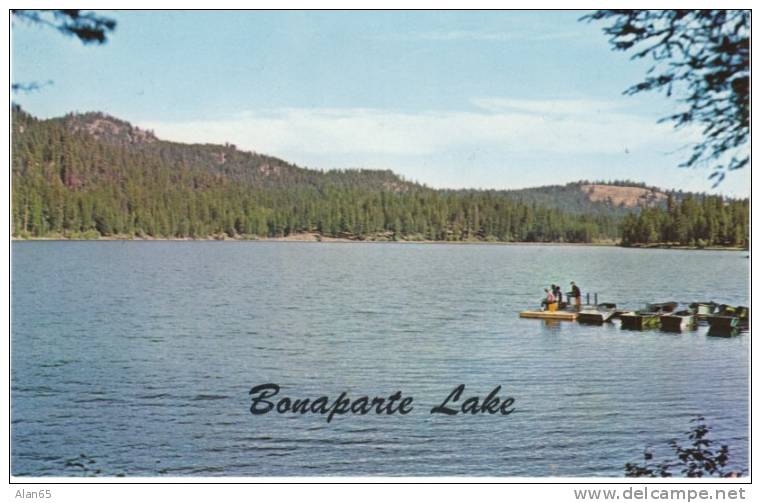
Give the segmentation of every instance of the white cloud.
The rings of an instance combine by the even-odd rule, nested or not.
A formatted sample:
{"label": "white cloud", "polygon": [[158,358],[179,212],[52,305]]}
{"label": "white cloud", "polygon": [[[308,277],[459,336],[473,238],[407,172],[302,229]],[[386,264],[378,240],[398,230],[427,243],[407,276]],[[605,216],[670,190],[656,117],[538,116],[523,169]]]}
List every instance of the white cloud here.
{"label": "white cloud", "polygon": [[[302,166],[323,169],[360,167],[392,170],[408,178],[436,187],[506,188],[568,182],[583,179],[635,179],[659,186],[701,191],[710,189],[707,170],[685,170],[675,167],[689,155],[689,145],[701,137],[697,130],[674,131],[670,124],[656,124],[658,117],[639,114],[609,102],[593,100],[519,100],[504,98],[483,98],[471,101],[475,108],[469,111],[433,111],[409,112],[364,108],[292,108],[249,110],[226,117],[185,122],[144,121],[135,125],[154,130],[161,139],[192,143],[234,143],[241,149],[273,155]],[[729,194],[747,196],[746,178],[750,171],[744,170],[716,190]]]}
{"label": "white cloud", "polygon": [[503,98],[477,98],[470,101],[479,108],[494,112],[514,111],[541,114],[566,115],[582,115],[599,114],[603,112],[608,113],[622,108],[621,103],[610,101],[583,99],[526,100]]}
{"label": "white cloud", "polygon": [[418,32],[413,32],[405,34],[384,35],[384,37],[399,40],[420,40],[450,42],[463,41],[473,41],[502,42],[518,40],[532,42],[566,39],[578,37],[581,31],[548,31],[536,30],[530,31],[522,29],[511,31],[491,31],[469,30],[432,31]]}
{"label": "white cloud", "polygon": [[519,100],[502,98],[474,100],[478,108],[472,111],[442,111],[404,112],[362,108],[331,109],[319,108],[292,108],[247,111],[228,118],[180,122],[145,122],[140,125],[154,130],[159,137],[184,142],[234,143],[241,148],[280,156],[286,159],[305,159],[312,155],[321,158],[332,155],[354,159],[353,165],[360,166],[376,156],[434,156],[474,148],[513,154],[608,154],[645,148],[671,150],[689,138],[689,132],[675,133],[669,124],[656,125],[655,119],[622,112],[610,103],[585,100]]}
{"label": "white cloud", "polygon": [[416,38],[427,40],[446,41],[469,40],[500,41],[513,40],[523,38],[523,34],[516,32],[486,32],[466,30],[450,30],[452,31],[430,32],[421,32],[416,34]]}

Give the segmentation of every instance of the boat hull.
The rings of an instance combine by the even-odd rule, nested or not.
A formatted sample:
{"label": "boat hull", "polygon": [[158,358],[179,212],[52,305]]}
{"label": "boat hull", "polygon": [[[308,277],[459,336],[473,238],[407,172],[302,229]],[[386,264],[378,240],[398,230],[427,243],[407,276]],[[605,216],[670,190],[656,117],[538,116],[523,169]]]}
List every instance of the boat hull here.
{"label": "boat hull", "polygon": [[625,313],[620,315],[621,323],[621,327],[625,329],[640,330],[651,328],[657,328],[660,324],[660,318],[658,314],[652,313]]}
{"label": "boat hull", "polygon": [[707,318],[710,327],[714,330],[725,330],[729,331],[733,329],[738,327],[740,321],[738,317],[734,316],[727,316],[715,315]]}
{"label": "boat hull", "polygon": [[678,306],[678,302],[664,302],[666,303],[661,303],[647,304],[644,311],[651,313],[662,314],[674,312]]}
{"label": "boat hull", "polygon": [[713,337],[717,337],[728,338],[740,335],[741,331],[738,327],[728,329],[718,328],[709,327],[708,332],[707,330],[707,335]]}
{"label": "boat hull", "polygon": [[695,317],[692,315],[665,315],[660,318],[661,329],[665,331],[679,332],[693,327],[695,323]]}
{"label": "boat hull", "polygon": [[718,307],[717,303],[711,302],[698,302],[690,304],[690,308],[694,310],[696,317],[701,320],[706,318],[711,315],[715,314]]}
{"label": "boat hull", "polygon": [[587,310],[589,311],[579,311],[577,320],[579,323],[592,324],[602,324],[610,320],[614,316],[614,311]]}

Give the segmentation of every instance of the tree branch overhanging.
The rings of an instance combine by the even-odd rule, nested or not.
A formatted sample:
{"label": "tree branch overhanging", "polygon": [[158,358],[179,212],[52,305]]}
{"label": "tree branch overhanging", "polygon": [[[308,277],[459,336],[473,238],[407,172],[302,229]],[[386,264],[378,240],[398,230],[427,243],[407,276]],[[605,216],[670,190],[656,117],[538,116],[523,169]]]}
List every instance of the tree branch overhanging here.
{"label": "tree branch overhanging", "polygon": [[585,21],[611,21],[610,25],[603,28],[613,49],[619,51],[634,51],[632,59],[651,58],[654,63],[643,80],[625,90],[624,94],[630,95],[646,91],[662,92],[684,104],[684,109],[660,120],[671,122],[678,128],[694,125],[701,128],[702,141],[693,146],[691,155],[679,165],[685,167],[713,165],[713,172],[709,178],[715,179],[715,187],[723,180],[728,172],[746,167],[749,162],[748,145],[750,114],[750,11],[742,10],[600,10],[580,18]]}

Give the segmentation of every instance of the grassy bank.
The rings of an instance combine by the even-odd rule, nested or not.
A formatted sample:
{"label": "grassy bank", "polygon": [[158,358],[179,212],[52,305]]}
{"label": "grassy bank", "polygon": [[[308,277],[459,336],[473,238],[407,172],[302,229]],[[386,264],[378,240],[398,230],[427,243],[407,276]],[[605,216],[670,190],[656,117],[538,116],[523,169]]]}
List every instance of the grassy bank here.
{"label": "grassy bank", "polygon": [[706,245],[703,246],[699,245],[684,245],[669,243],[653,243],[651,244],[631,244],[625,245],[621,244],[620,246],[626,248],[649,249],[663,249],[686,250],[708,250],[741,251],[749,251],[748,247],[730,246]]}
{"label": "grassy bank", "polygon": [[516,241],[502,241],[495,239],[431,240],[416,236],[396,236],[392,234],[385,234],[369,236],[356,236],[350,235],[328,236],[313,232],[299,233],[273,237],[252,235],[239,235],[231,236],[224,234],[195,237],[172,237],[137,235],[116,235],[102,236],[94,230],[86,232],[65,234],[50,234],[43,236],[19,235],[11,236],[14,241],[251,241],[274,242],[330,242],[353,243],[424,243],[447,244],[501,244],[518,245],[522,244],[531,245],[565,246],[569,245],[582,246],[617,246],[618,242],[611,240],[603,240],[587,243]]}
{"label": "grassy bank", "polygon": [[503,241],[488,239],[475,239],[452,241],[417,239],[410,237],[397,238],[388,235],[364,237],[350,236],[326,236],[315,233],[300,233],[277,237],[265,237],[253,235],[245,235],[229,236],[225,234],[200,237],[164,237],[121,235],[101,236],[95,231],[65,235],[31,236],[12,236],[13,241],[249,241],[272,242],[323,242],[346,243],[399,243],[422,244],[477,244],[551,246],[618,246],[624,248],[651,249],[747,251],[747,248],[728,246],[693,246],[668,243],[659,243],[643,245],[623,245],[619,242],[612,240],[603,240],[585,243],[512,241]]}

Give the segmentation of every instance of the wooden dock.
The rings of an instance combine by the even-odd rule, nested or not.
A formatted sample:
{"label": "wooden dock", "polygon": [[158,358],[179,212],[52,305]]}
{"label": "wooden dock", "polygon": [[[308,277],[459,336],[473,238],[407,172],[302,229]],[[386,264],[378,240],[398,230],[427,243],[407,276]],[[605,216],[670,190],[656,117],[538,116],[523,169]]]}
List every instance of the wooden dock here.
{"label": "wooden dock", "polygon": [[562,311],[542,311],[529,310],[520,312],[519,316],[522,318],[531,318],[544,319],[559,320],[572,321],[576,320],[578,316],[578,312]]}

